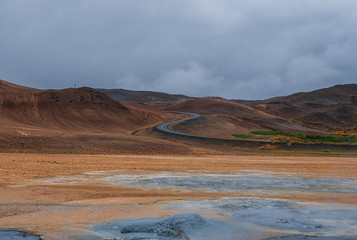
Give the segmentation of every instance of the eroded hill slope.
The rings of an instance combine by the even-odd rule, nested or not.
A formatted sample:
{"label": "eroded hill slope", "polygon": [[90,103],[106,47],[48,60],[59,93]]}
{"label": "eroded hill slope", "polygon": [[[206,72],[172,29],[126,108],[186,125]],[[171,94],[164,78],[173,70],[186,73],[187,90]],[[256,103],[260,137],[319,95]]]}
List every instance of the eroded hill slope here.
{"label": "eroded hill slope", "polygon": [[164,108],[171,111],[180,111],[198,113],[205,116],[194,121],[186,122],[175,127],[178,130],[198,135],[216,137],[231,137],[233,133],[243,133],[255,130],[280,130],[294,132],[302,132],[300,131],[310,132],[315,130],[307,128],[283,118],[237,102],[215,97],[207,97],[203,98],[193,98],[181,103]]}
{"label": "eroded hill slope", "polygon": [[325,131],[332,131],[342,129],[348,130],[351,129],[356,129],[357,125],[357,84],[347,84],[343,85],[338,85],[328,88],[320,89],[315,91],[298,93],[287,96],[258,101],[246,102],[251,106],[264,112],[282,117],[307,127],[315,128]]}
{"label": "eroded hill slope", "polygon": [[3,127],[14,125],[26,125],[51,129],[98,131],[106,131],[111,130],[126,131],[159,123],[173,118],[173,116],[163,111],[152,109],[148,110],[143,107],[130,107],[112,99],[100,91],[87,87],[58,90],[41,90],[23,87],[0,80],[0,117]]}

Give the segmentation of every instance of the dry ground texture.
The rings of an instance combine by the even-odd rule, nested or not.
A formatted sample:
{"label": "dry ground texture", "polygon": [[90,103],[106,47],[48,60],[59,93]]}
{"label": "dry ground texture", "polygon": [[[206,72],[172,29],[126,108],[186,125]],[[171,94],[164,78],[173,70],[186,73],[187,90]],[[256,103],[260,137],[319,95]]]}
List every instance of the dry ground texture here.
{"label": "dry ground texture", "polygon": [[[141,217],[165,217],[173,215],[172,210],[166,210],[159,208],[160,204],[185,199],[212,199],[230,196],[255,196],[259,197],[259,193],[180,192],[168,190],[138,188],[109,185],[95,180],[68,184],[61,184],[39,183],[33,180],[51,178],[61,176],[75,176],[82,173],[94,171],[121,170],[123,174],[153,173],[175,173],[190,170],[214,173],[233,173],[243,170],[257,170],[281,173],[290,173],[305,177],[332,177],[357,178],[357,157],[303,157],[281,156],[201,156],[113,155],[86,155],[1,153],[0,158],[0,227],[5,228],[30,229],[36,233],[40,233],[47,239],[60,239],[78,228],[86,228],[94,223],[119,219]],[[275,195],[263,196],[273,198],[292,199],[302,201],[331,202],[345,204],[357,204],[357,194],[342,193],[338,194],[324,193],[315,194],[311,193],[295,194],[280,192]]]}

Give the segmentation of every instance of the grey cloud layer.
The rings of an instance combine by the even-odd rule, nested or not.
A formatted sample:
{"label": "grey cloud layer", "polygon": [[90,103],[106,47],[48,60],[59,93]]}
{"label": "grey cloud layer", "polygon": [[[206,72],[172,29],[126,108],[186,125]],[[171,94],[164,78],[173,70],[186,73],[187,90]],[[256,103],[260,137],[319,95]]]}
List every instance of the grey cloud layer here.
{"label": "grey cloud layer", "polygon": [[137,0],[124,1],[118,0],[97,1],[93,0],[31,0],[27,1],[15,0],[0,0],[0,78],[22,84],[40,88],[66,88],[75,84],[95,87],[114,88],[145,89],[200,96],[214,95],[232,98],[259,99],[330,86],[335,84],[356,82],[357,70],[355,66],[357,55],[357,1],[351,0],[302,0],[298,1],[276,0],[182,0],[178,1],[152,0],[143,1]]}

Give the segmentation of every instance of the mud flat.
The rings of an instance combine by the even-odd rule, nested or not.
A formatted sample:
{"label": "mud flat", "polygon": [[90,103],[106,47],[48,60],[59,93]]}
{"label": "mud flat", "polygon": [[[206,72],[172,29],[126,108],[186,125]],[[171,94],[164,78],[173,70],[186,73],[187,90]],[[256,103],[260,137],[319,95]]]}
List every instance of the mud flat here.
{"label": "mud flat", "polygon": [[239,237],[239,239],[264,239],[271,235],[289,236],[294,239],[291,235],[310,236],[323,239],[325,237],[335,239],[343,239],[347,237],[354,240],[357,235],[357,210],[355,206],[343,206],[338,204],[334,204],[310,202],[301,202],[289,200],[256,198],[220,198],[222,199],[188,201],[168,204],[166,208],[185,209],[192,212],[204,214],[208,210],[216,216],[227,216],[226,221],[231,224],[235,224],[240,227],[239,235],[233,236],[227,236],[227,239],[236,239],[233,237]]}
{"label": "mud flat", "polygon": [[33,234],[21,231],[8,229],[0,229],[0,240],[41,240],[40,237]]}
{"label": "mud flat", "polygon": [[[299,176],[295,174],[278,173],[263,171],[241,171],[229,174],[192,171],[149,173],[136,172],[111,171],[95,171],[67,177],[58,177],[34,181],[30,184],[74,184],[92,182],[130,188],[171,191],[178,193],[194,193],[247,194],[247,197],[223,197],[212,199],[173,199],[170,203],[158,200],[151,204],[176,214],[168,218],[152,218],[123,220],[94,225],[86,234],[73,238],[78,239],[90,238],[95,236],[101,239],[190,239],[244,239],[259,240],[276,235],[285,235],[292,239],[298,239],[298,236],[311,237],[317,239],[328,239],[332,236],[336,239],[345,239],[345,233],[357,237],[357,210],[356,205],[351,206],[333,203],[322,203],[281,199],[276,198],[282,193],[287,194],[353,194],[357,193],[357,180],[352,178],[340,178],[324,177],[316,178]],[[261,197],[248,197],[257,193]]]}
{"label": "mud flat", "polygon": [[179,215],[175,215],[169,218],[136,219],[113,222],[109,224],[104,224],[93,227],[93,231],[100,233],[105,237],[109,237],[121,239],[171,239],[175,240],[194,239],[219,239],[222,235],[222,231],[229,231],[233,233],[237,231],[233,226],[223,222],[205,219],[199,215],[195,214],[181,214]]}
{"label": "mud flat", "polygon": [[[313,240],[348,239],[356,239],[357,231],[357,159],[350,157],[296,157],[262,156],[203,156],[199,157],[167,156],[141,156],[137,155],[119,156],[80,155],[0,154],[0,228],[5,229],[31,230],[45,240],[142,239],[225,239],[260,240],[267,239],[282,240],[309,239]],[[13,235],[19,232],[6,232]]]}
{"label": "mud flat", "polygon": [[[182,240],[191,239],[201,240],[205,239],[209,240],[220,239],[232,240],[236,239],[259,240],[265,239],[278,240],[286,239],[290,240],[305,239],[327,240],[334,239],[346,240],[356,239],[357,233],[356,225],[357,221],[357,208],[329,204],[305,203],[284,200],[255,198],[221,198],[213,200],[206,200],[184,201],[166,204],[161,207],[182,213],[168,218],[152,218],[136,219],[113,221],[109,223],[95,224],[84,234],[69,239],[91,239],[95,236],[99,239],[165,239]],[[207,215],[206,219],[200,215]],[[185,214],[181,212],[192,212]],[[272,238],[268,236],[277,236]]]}
{"label": "mud flat", "polygon": [[286,236],[282,237],[272,238],[266,239],[269,240],[302,240],[300,239],[309,240],[352,240],[357,239],[357,236],[347,236],[335,237],[337,236],[331,237],[325,237],[315,236],[297,235],[293,235],[291,236]]}
{"label": "mud flat", "polygon": [[82,184],[96,182],[101,184],[110,185],[128,188],[165,190],[180,193],[209,193],[232,194],[244,194],[272,196],[278,197],[283,194],[306,195],[306,194],[315,195],[327,194],[334,195],[357,194],[357,179],[353,178],[331,177],[311,177],[301,176],[297,174],[252,170],[243,170],[229,173],[217,173],[197,171],[159,172],[151,172],[133,171],[129,174],[120,170],[118,171],[112,170],[110,171],[100,171],[88,172],[72,176],[60,176],[53,178],[43,179],[31,181],[31,184],[50,185],[55,185]]}

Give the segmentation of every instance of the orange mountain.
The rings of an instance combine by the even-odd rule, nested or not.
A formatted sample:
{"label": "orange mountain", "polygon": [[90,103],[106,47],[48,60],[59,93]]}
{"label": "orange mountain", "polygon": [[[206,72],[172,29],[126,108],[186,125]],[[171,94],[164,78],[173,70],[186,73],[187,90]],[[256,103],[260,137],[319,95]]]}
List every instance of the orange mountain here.
{"label": "orange mountain", "polygon": [[119,102],[112,99],[100,91],[87,87],[58,90],[42,90],[24,87],[0,80],[0,122],[2,126],[2,130],[24,126],[29,126],[50,129],[58,129],[78,131],[78,130],[95,131],[107,131],[111,130],[120,131],[128,131],[143,127],[148,126],[172,119],[172,115],[162,111],[153,109],[147,110],[146,107],[135,107],[127,106]]}

